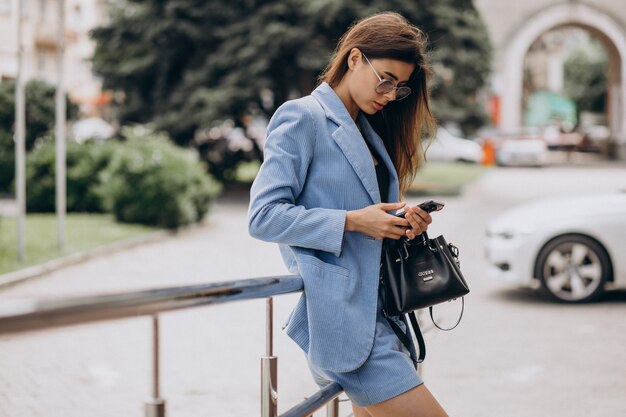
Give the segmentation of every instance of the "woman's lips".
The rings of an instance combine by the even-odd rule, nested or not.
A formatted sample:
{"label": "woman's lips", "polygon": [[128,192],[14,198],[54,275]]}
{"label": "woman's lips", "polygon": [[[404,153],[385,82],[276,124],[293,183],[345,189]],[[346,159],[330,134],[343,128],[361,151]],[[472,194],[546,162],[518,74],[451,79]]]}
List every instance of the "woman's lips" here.
{"label": "woman's lips", "polygon": [[374,104],[376,108],[378,111],[382,110],[384,106],[376,102],[374,102]]}

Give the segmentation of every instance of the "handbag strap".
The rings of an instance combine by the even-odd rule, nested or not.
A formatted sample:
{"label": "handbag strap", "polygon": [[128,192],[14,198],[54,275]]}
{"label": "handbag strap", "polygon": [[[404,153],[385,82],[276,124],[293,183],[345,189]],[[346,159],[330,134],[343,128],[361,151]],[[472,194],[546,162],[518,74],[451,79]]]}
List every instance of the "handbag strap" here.
{"label": "handbag strap", "polygon": [[408,315],[416,338],[418,343],[419,352],[419,356],[416,362],[420,363],[424,361],[426,353],[426,349],[425,342],[414,311],[412,311],[406,315]]}
{"label": "handbag strap", "polygon": [[464,310],[464,297],[461,297],[462,305],[462,307],[460,315],[457,321],[453,326],[454,327],[447,328],[443,328],[438,325],[435,321],[435,320],[433,316],[433,306],[429,307],[430,316],[433,323],[438,329],[445,331],[449,331],[455,329],[459,324],[463,316]]}
{"label": "handbag strap", "polygon": [[[415,358],[411,349],[410,334],[408,327],[406,333],[401,329],[397,323],[383,312],[385,317],[389,323],[392,329],[402,343],[411,353],[411,359],[417,369],[417,364],[424,362],[426,352],[426,348],[424,339],[414,311],[407,313],[418,344],[419,355],[417,359]],[[461,313],[456,323],[450,328],[441,328],[435,321],[433,314],[433,306],[429,306],[429,311],[432,322],[437,328],[444,331],[448,331],[452,330],[458,326],[463,316],[464,310],[464,297],[461,297],[462,305]]]}
{"label": "handbag strap", "polygon": [[411,359],[417,369],[417,364],[424,362],[426,351],[425,342],[415,315],[413,311],[407,314],[409,318],[418,343],[419,356],[416,360],[411,349],[410,331],[407,325],[406,333],[401,329],[397,323],[388,316],[384,315],[392,329],[404,346],[409,350]]}

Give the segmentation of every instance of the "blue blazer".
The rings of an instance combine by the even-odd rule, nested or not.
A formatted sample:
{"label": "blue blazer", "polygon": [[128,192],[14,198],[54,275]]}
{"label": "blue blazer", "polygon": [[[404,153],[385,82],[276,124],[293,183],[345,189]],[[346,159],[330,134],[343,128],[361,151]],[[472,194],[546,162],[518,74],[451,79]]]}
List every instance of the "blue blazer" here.
{"label": "blue blazer", "polygon": [[[287,333],[307,354],[309,360],[320,368],[336,372],[349,372],[361,366],[369,355],[374,341],[382,241],[357,232],[344,232],[346,212],[381,202],[373,160],[360,132],[340,99],[328,84],[323,83],[309,96],[287,102],[278,109],[269,123],[264,151],[264,161],[252,186],[249,213],[249,232],[254,237],[279,244],[283,259],[290,272],[301,275],[304,282],[304,292],[285,325]],[[364,137],[378,153],[390,172],[389,201],[394,203],[399,198],[397,173],[381,139],[372,128],[364,115],[357,116]]]}

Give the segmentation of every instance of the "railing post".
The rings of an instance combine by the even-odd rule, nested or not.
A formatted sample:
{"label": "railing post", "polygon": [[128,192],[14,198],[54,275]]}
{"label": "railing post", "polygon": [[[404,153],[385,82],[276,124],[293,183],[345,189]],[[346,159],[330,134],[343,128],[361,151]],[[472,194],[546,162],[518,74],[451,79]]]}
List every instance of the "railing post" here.
{"label": "railing post", "polygon": [[328,403],[326,407],[327,411],[327,417],[339,417],[339,399],[340,398],[336,397]]}
{"label": "railing post", "polygon": [[266,356],[261,359],[261,417],[277,417],[277,359],[273,354],[273,301],[272,297],[268,297],[266,303]]}
{"label": "railing post", "polygon": [[159,320],[157,314],[152,317],[152,393],[151,398],[148,399],[145,404],[145,417],[165,417],[165,403],[164,399],[160,398],[160,386],[159,382],[160,377],[159,358],[160,357],[159,350]]}

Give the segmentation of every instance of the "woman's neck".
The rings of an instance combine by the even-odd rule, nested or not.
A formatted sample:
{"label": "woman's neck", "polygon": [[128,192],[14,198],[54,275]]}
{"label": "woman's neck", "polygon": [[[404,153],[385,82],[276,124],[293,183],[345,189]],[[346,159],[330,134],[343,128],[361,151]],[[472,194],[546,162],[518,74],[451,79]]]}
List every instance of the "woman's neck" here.
{"label": "woman's neck", "polygon": [[341,100],[346,108],[352,119],[355,121],[359,113],[359,109],[357,105],[354,100],[353,100],[345,82],[343,80],[335,87],[332,88]]}

